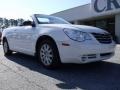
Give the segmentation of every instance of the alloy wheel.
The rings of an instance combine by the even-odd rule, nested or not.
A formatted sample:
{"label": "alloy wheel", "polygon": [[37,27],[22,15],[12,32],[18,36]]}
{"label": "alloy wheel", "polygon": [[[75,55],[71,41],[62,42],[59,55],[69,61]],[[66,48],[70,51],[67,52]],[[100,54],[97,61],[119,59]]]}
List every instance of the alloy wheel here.
{"label": "alloy wheel", "polygon": [[51,47],[49,47],[51,46],[47,44],[43,44],[41,47],[40,51],[40,55],[41,61],[45,66],[48,66],[52,64],[53,60],[53,51]]}

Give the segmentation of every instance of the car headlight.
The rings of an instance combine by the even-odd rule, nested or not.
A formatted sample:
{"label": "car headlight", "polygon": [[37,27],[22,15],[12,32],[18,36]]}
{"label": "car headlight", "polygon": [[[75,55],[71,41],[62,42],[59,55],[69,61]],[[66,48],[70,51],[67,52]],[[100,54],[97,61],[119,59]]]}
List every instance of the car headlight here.
{"label": "car headlight", "polygon": [[64,33],[71,39],[75,41],[81,42],[87,40],[91,40],[92,39],[90,35],[88,33],[77,30],[69,29],[64,29]]}

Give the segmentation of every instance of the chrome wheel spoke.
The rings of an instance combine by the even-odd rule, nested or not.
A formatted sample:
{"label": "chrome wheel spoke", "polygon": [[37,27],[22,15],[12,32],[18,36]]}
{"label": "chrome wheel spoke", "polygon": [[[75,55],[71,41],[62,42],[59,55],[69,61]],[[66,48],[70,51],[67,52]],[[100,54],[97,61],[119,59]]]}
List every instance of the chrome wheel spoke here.
{"label": "chrome wheel spoke", "polygon": [[50,58],[48,58],[48,62],[51,63],[52,62]]}
{"label": "chrome wheel spoke", "polygon": [[50,64],[48,58],[46,56],[46,63],[47,65]]}
{"label": "chrome wheel spoke", "polygon": [[48,56],[49,58],[53,58],[53,55],[49,54]]}

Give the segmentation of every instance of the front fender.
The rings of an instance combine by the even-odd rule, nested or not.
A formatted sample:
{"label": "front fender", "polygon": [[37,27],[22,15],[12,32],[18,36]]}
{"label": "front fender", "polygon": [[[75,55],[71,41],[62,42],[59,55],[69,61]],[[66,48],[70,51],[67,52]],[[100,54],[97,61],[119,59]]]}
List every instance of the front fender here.
{"label": "front fender", "polygon": [[[48,30],[40,31],[41,35],[40,33],[39,37],[45,35],[51,37],[53,39],[54,39],[55,42],[61,42],[68,41],[69,40],[68,36],[64,33],[63,29],[52,29]],[[42,32],[42,33],[41,34],[41,32]]]}

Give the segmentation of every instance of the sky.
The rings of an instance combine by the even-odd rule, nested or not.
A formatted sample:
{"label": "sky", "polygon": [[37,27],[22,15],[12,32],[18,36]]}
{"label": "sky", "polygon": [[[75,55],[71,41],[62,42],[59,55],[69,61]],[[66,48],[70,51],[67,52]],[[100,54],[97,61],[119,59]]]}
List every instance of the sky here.
{"label": "sky", "polygon": [[26,17],[31,15],[34,14],[49,14],[47,15],[51,14],[61,11],[71,8],[86,4],[87,4],[91,2],[91,0],[0,0],[0,17],[9,18],[7,19],[11,18],[15,19],[20,18],[26,18]]}

